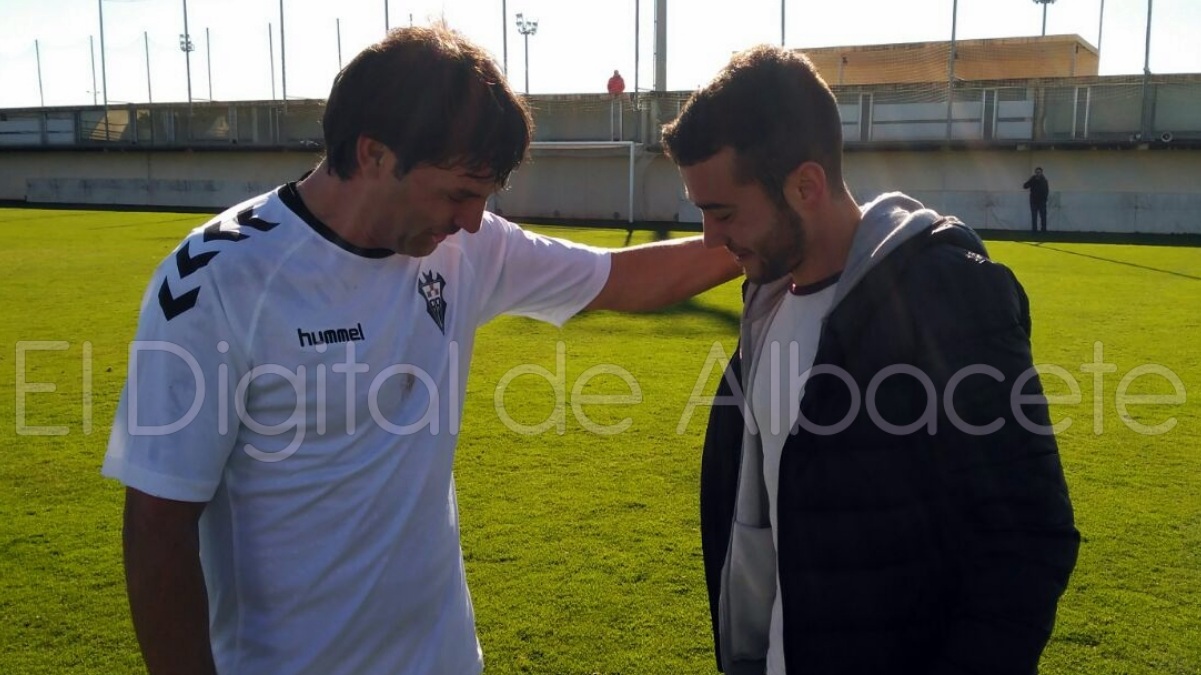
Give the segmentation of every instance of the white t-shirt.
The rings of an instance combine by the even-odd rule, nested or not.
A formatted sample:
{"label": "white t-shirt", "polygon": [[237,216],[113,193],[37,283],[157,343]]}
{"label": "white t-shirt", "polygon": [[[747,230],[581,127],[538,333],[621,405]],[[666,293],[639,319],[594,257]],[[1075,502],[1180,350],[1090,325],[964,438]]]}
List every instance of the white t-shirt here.
{"label": "white t-shirt", "polygon": [[[837,286],[836,277],[826,283],[818,282],[816,290],[799,294],[787,293],[775,310],[760,350],[755,359],[751,385],[751,402],[752,414],[760,433],[763,455],[763,474],[768,497],[773,544],[778,548],[777,505],[780,461],[783,447],[798,417],[800,400],[816,355],[822,322],[833,300]],[[777,571],[776,593],[772,609],[766,665],[767,675],[785,675],[783,644],[782,604]]]}
{"label": "white t-shirt", "polygon": [[477,673],[483,666],[461,554],[452,466],[476,328],[499,314],[520,314],[560,325],[594,299],[608,278],[610,259],[603,251],[529,233],[488,212],[478,233],[459,232],[422,259],[355,248],[309,214],[292,184],[238,205],[196,230],[158,267],[145,297],[126,380],[102,473],[148,494],[176,500],[208,503],[200,522],[201,556],[209,599],[214,658],[221,673],[390,673]]}

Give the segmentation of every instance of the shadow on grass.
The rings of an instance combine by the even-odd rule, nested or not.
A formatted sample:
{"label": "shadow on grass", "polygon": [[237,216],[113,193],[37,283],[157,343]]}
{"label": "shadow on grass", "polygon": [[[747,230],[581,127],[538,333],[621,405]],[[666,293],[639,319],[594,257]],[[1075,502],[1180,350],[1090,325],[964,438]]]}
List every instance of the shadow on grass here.
{"label": "shadow on grass", "polygon": [[1201,247],[1201,234],[1164,234],[1130,233],[1078,232],[1062,232],[1058,231],[1034,232],[1023,230],[998,230],[980,229],[976,232],[985,240],[1010,241],[1039,244],[1044,243],[1118,244],[1123,245],[1141,245]]}
{"label": "shadow on grass", "polygon": [[1048,250],[1110,263],[1132,267],[1143,270],[1157,272],[1188,279],[1201,281],[1201,276],[1192,275],[1180,272],[1173,271],[1115,259],[1078,252],[1052,246],[1039,242],[1019,242],[1021,243],[1044,250]]}
{"label": "shadow on grass", "polygon": [[720,308],[700,303],[693,298],[652,313],[656,316],[668,317],[677,316],[693,316],[714,319],[736,332],[740,329],[740,315],[738,311]]}

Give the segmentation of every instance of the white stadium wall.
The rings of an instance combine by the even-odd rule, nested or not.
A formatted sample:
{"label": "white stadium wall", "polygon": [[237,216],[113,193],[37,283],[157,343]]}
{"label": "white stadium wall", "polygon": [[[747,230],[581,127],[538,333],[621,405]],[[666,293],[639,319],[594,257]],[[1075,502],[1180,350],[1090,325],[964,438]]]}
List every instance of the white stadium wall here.
{"label": "white stadium wall", "polygon": [[[936,210],[957,215],[974,228],[1020,230],[1030,227],[1027,197],[1021,185],[1037,165],[1043,167],[1052,187],[1048,220],[1052,230],[1090,232],[1201,233],[1201,150],[1002,150],[852,151],[845,155],[845,174],[854,195],[863,202],[884,190],[904,190]],[[0,151],[0,200],[52,204],[161,206],[220,209],[301,175],[315,164],[319,155],[306,152],[254,151],[81,151],[57,150]],[[625,150],[536,152],[513,176],[510,187],[495,198],[492,207],[510,218],[584,219],[623,222],[628,218],[629,160]],[[641,221],[699,223],[699,214],[686,200],[675,167],[660,153],[637,151],[634,164],[634,219]]]}

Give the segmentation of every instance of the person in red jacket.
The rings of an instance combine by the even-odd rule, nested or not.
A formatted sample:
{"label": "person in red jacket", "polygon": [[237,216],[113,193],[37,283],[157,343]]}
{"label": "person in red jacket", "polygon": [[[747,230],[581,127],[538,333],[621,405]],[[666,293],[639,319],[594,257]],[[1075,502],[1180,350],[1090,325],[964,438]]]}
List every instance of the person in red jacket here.
{"label": "person in red jacket", "polygon": [[625,91],[625,82],[619,71],[615,69],[607,84],[607,90],[610,96],[615,99],[621,97]]}

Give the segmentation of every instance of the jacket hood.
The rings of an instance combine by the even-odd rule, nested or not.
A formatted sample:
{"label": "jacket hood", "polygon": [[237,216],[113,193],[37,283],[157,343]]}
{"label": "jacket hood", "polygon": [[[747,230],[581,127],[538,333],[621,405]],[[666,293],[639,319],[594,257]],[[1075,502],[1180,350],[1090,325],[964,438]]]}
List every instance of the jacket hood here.
{"label": "jacket hood", "polygon": [[925,207],[918,201],[899,192],[884,193],[870,203],[861,206],[862,219],[856,230],[831,308],[836,307],[869,271],[905,242],[926,230],[941,217],[938,213]]}
{"label": "jacket hood", "polygon": [[[861,206],[861,221],[857,227],[829,311],[833,311],[839,304],[872,269],[907,241],[927,230],[943,216],[912,198],[899,192],[884,193],[871,202]],[[752,338],[759,323],[787,291],[791,279],[785,277],[764,285],[748,284],[745,300],[742,338],[745,344],[755,344]],[[955,231],[954,236],[963,247],[983,253],[983,243],[973,230],[954,221],[948,223]]]}

